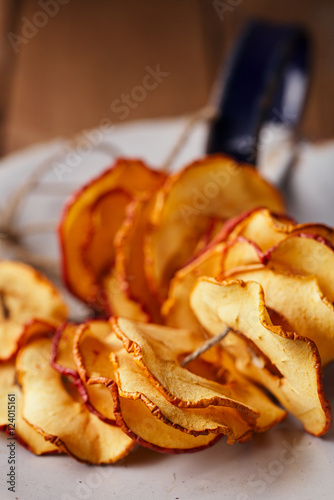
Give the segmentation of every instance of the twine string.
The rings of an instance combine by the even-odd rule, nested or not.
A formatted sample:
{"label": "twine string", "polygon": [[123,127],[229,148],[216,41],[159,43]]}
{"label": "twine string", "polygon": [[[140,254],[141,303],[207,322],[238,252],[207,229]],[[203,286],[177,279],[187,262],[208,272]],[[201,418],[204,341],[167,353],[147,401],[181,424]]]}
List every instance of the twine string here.
{"label": "twine string", "polygon": [[[27,178],[25,182],[16,189],[8,200],[5,208],[0,213],[0,246],[13,254],[16,259],[23,261],[45,271],[49,274],[58,278],[59,276],[57,261],[54,259],[50,259],[31,251],[27,246],[24,240],[27,236],[38,234],[54,233],[57,226],[57,221],[48,221],[26,225],[21,227],[17,227],[18,216],[23,204],[33,191],[37,194],[50,194],[68,196],[78,186],[71,184],[66,187],[66,184],[57,185],[50,182],[44,184],[40,182],[42,175],[49,171],[51,164],[62,161],[67,148],[75,148],[82,136],[78,135],[62,144],[61,150],[51,154],[36,167]],[[108,143],[100,143],[94,148],[106,153],[111,158],[125,154],[119,148],[108,141]]]}
{"label": "twine string", "polygon": [[221,333],[211,338],[207,341],[200,347],[191,353],[183,359],[180,363],[181,366],[184,367],[196,359],[200,356],[205,352],[225,338],[227,334],[231,331],[231,327],[226,327]]}
{"label": "twine string", "polygon": [[[78,187],[74,184],[66,184],[56,185],[51,182],[41,183],[41,177],[49,170],[52,163],[61,162],[68,147],[75,148],[82,140],[82,133],[63,143],[61,150],[53,153],[35,168],[22,185],[14,191],[0,215],[0,245],[13,253],[15,257],[54,275],[56,272],[57,264],[56,260],[48,259],[31,251],[27,246],[24,240],[29,235],[51,233],[55,231],[57,223],[52,221],[47,221],[18,227],[16,223],[18,219],[19,212],[24,202],[33,191],[37,194],[48,194],[56,196],[67,196]],[[168,171],[186,144],[195,126],[201,121],[211,120],[216,114],[215,107],[207,105],[190,116],[176,143],[163,163],[163,170]],[[119,147],[108,140],[95,145],[95,150],[101,151],[113,158],[125,155]]]}
{"label": "twine string", "polygon": [[215,107],[211,105],[207,105],[189,116],[188,122],[186,124],[177,141],[168,155],[162,166],[162,170],[166,172],[170,170],[176,159],[179,155],[186,144],[195,126],[200,122],[205,121],[209,121],[216,117],[217,111]]}
{"label": "twine string", "polygon": [[[74,184],[67,185],[62,183],[61,186],[48,182],[44,184],[40,182],[41,177],[50,169],[50,165],[63,159],[67,147],[75,147],[83,137],[79,135],[63,144],[62,150],[54,153],[37,166],[22,185],[12,194],[5,209],[0,215],[0,246],[12,252],[17,259],[23,261],[47,272],[49,276],[53,276],[58,281],[60,277],[57,261],[32,252],[25,244],[24,238],[35,234],[53,233],[57,225],[56,221],[48,221],[30,224],[18,228],[16,224],[19,212],[24,202],[33,191],[37,194],[49,194],[57,196],[67,196],[78,187]],[[216,115],[216,108],[211,105],[207,105],[190,116],[174,146],[163,163],[162,168],[165,172],[169,171],[184,148],[195,127],[199,122],[212,120]],[[196,359],[223,339],[231,329],[227,327],[221,334],[209,339],[199,348],[185,358],[180,364],[184,367]],[[95,148],[107,154],[112,158],[125,155],[120,148],[109,141],[98,144]],[[6,308],[0,293],[0,311],[6,317]]]}

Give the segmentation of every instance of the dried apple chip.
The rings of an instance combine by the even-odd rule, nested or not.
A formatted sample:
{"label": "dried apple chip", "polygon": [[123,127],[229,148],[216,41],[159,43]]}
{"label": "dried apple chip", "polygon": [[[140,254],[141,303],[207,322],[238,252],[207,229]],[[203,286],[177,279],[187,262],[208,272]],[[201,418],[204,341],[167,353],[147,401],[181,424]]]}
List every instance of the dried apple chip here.
{"label": "dried apple chip", "polygon": [[225,272],[236,267],[255,264],[264,262],[266,256],[266,252],[286,238],[289,233],[297,226],[287,215],[275,214],[264,208],[260,208],[251,212],[245,217],[241,219],[228,236],[228,241],[223,255],[222,264],[222,270]]}
{"label": "dried apple chip", "polygon": [[[113,405],[107,388],[103,385],[99,385],[89,386],[81,379],[75,362],[74,355],[75,348],[74,341],[78,327],[77,325],[68,323],[63,328],[59,329],[53,341],[52,350],[51,364],[60,374],[71,378],[75,387],[77,388],[81,397],[87,408],[100,418],[102,421],[115,426],[115,420],[113,410]],[[106,326],[110,326],[107,322],[101,321],[92,321],[90,324],[92,329],[100,334],[106,332]],[[96,355],[95,346],[94,344],[92,354],[94,358]]]}
{"label": "dried apple chip", "polygon": [[108,385],[112,381],[114,381],[114,372],[113,367],[110,361],[110,356],[112,352],[116,352],[123,346],[122,342],[118,339],[113,331],[109,321],[90,321],[78,327],[73,342],[73,353],[76,366],[82,380],[87,384],[94,384],[99,383]]}
{"label": "dried apple chip", "polygon": [[82,249],[84,262],[86,263],[87,271],[92,273],[98,281],[104,274],[108,270],[114,259],[114,239],[116,234],[123,222],[127,206],[132,201],[132,197],[130,193],[123,189],[116,188],[105,193],[99,198],[95,202],[91,209],[90,218],[90,224],[87,231],[86,238]]}
{"label": "dried apple chip", "polygon": [[226,273],[231,270],[241,267],[250,266],[256,264],[263,263],[265,255],[259,247],[254,241],[249,240],[242,236],[238,236],[237,238],[226,244],[220,263],[220,271],[222,272],[215,275]]}
{"label": "dried apple chip", "polygon": [[[116,335],[123,341],[126,351],[134,354],[134,359],[149,380],[164,396],[170,403],[181,408],[205,408],[211,405],[234,408],[247,418],[260,417],[260,409],[254,406],[252,396],[246,385],[242,386],[236,379],[222,384],[199,376],[182,367],[178,361],[182,355],[192,352],[203,343],[203,335],[193,332],[156,325],[135,323],[129,320],[118,318],[112,318],[111,322]],[[266,403],[266,398],[263,394],[264,407]],[[211,354],[203,353],[203,359],[207,355]],[[268,401],[268,406],[272,407],[272,403]]]}
{"label": "dried apple chip", "polygon": [[296,225],[288,216],[271,212],[266,208],[261,208],[251,212],[248,216],[242,219],[236,226],[229,236],[230,241],[241,236],[247,240],[253,241],[264,252],[281,241],[294,229]]}
{"label": "dried apple chip", "polygon": [[255,281],[261,284],[264,291],[266,306],[282,316],[291,328],[300,335],[308,338],[315,342],[321,358],[322,365],[328,365],[334,358],[334,306],[323,294],[319,287],[317,278],[313,276],[304,276],[281,272],[269,268],[265,266],[258,266],[251,269],[246,269],[233,272],[230,276],[245,281]]}
{"label": "dried apple chip", "polygon": [[0,364],[0,421],[0,430],[6,430],[8,426],[8,411],[7,407],[8,403],[8,394],[12,392],[15,394],[17,386],[15,380],[15,365],[14,361],[9,361]]}
{"label": "dried apple chip", "polygon": [[312,236],[316,235],[322,237],[326,240],[332,245],[334,245],[334,229],[330,227],[323,224],[306,223],[302,224],[295,225],[295,228],[291,231],[290,235],[308,234]]}
{"label": "dried apple chip", "polygon": [[234,387],[239,398],[243,401],[250,404],[259,410],[260,414],[258,418],[252,423],[253,432],[264,432],[283,420],[286,416],[286,411],[279,407],[255,384],[245,377],[238,371],[234,358],[228,353],[226,349],[222,349],[221,354],[222,358],[220,364],[220,371],[225,379],[234,385]]}
{"label": "dried apple chip", "polygon": [[114,240],[116,234],[123,222],[127,206],[133,199],[129,192],[116,188],[105,193],[95,202],[91,209],[85,237],[82,244],[81,257],[86,268],[85,273],[90,276],[90,280],[94,285],[91,289],[91,296],[86,298],[86,302],[98,310],[105,310],[107,306],[103,294],[100,290],[102,280],[104,275],[113,265],[115,257]]}
{"label": "dried apple chip", "polygon": [[223,407],[189,408],[179,408],[168,401],[149,380],[144,373],[135,362],[132,355],[123,351],[112,355],[119,395],[123,398],[135,400],[141,400],[147,407],[153,416],[165,424],[188,434],[195,436],[211,434],[223,434],[227,436],[229,444],[233,444],[237,441],[242,441],[252,436],[252,428],[247,419],[243,419],[236,409]]}
{"label": "dried apple chip", "polygon": [[182,431],[165,424],[159,419],[154,416],[143,401],[139,399],[133,400],[134,399],[123,398],[119,395],[117,385],[113,383],[111,390],[114,401],[116,419],[119,426],[129,437],[142,446],[161,453],[171,454],[190,453],[200,451],[213,445],[221,438],[222,434],[213,434],[193,436]]}
{"label": "dried apple chip", "polygon": [[168,296],[162,307],[162,312],[166,325],[177,328],[184,328],[194,331],[202,331],[202,328],[190,306],[189,300],[191,291],[198,277],[205,275],[215,277],[220,273],[222,256],[224,244],[219,242],[216,246],[210,248],[177,272],[173,278],[170,285]]}
{"label": "dried apple chip", "polygon": [[146,271],[149,282],[152,289],[162,301],[166,297],[170,280],[177,270],[184,266],[192,255],[200,239],[207,229],[208,222],[213,219],[224,221],[246,210],[259,206],[266,206],[271,209],[279,212],[284,211],[284,206],[281,198],[277,190],[262,179],[252,167],[235,163],[231,158],[216,155],[197,161],[168,179],[158,193],[156,203],[152,213],[151,228],[148,234],[145,247],[146,259]]}
{"label": "dried apple chip", "polygon": [[[280,254],[279,258],[284,260],[287,268],[287,259],[297,257],[298,250],[293,250],[294,244],[284,243],[292,238],[307,238],[312,239],[331,247],[333,238],[333,230],[326,226],[319,224],[296,224],[290,219],[286,215],[274,214],[267,209],[256,209],[240,219],[227,236],[228,243],[224,254],[223,263],[224,270],[227,271],[236,267],[258,263],[265,263],[272,258],[271,256],[276,254],[276,248]],[[312,255],[307,256],[307,243],[302,257],[309,268],[311,260],[314,264],[316,257],[324,253],[319,249]],[[283,251],[287,253],[286,257],[283,257]],[[291,263],[290,271],[294,265]],[[308,245],[312,248],[312,242]],[[300,247],[304,243],[300,242]]]}
{"label": "dried apple chip", "polygon": [[[130,160],[120,159],[109,169],[74,194],[64,209],[59,229],[59,234],[62,252],[62,261],[64,281],[72,293],[80,299],[98,309],[105,307],[103,294],[100,293],[99,276],[109,261],[112,266],[113,250],[111,243],[118,227],[113,221],[116,216],[117,221],[124,217],[126,204],[122,200],[121,206],[116,207],[117,217],[114,210],[110,211],[110,204],[114,207],[115,199],[109,194],[113,192],[118,199],[121,193],[127,193],[131,198],[154,193],[165,179],[165,174],[150,169],[139,160]],[[87,239],[91,234],[93,229],[93,245],[96,252],[91,249]],[[89,264],[91,272],[88,272],[87,263]],[[110,251],[110,260],[108,254],[108,247]]]}
{"label": "dried apple chip", "polygon": [[225,381],[234,386],[235,391],[239,391],[240,399],[252,403],[256,402],[261,414],[258,419],[250,418],[245,414],[237,411],[236,409],[223,406],[210,406],[202,408],[181,408],[170,403],[152,383],[135,362],[130,354],[120,351],[112,355],[119,394],[123,397],[133,399],[141,399],[147,406],[155,417],[167,424],[193,435],[212,433],[221,433],[227,436],[229,445],[239,440],[243,441],[251,437],[253,431],[261,432],[270,428],[285,417],[285,412],[270,401],[261,390],[253,385],[236,372],[231,359],[226,363],[227,353],[225,353],[223,368]]}
{"label": "dried apple chip", "polygon": [[[198,277],[203,276],[215,277],[222,272],[240,266],[261,263],[264,259],[264,250],[271,245],[283,239],[294,224],[285,216],[274,216],[266,209],[257,209],[249,212],[236,223],[230,232],[226,231],[226,242],[211,246],[188,264],[177,272],[171,281],[168,296],[162,307],[162,313],[168,326],[192,329],[198,329],[202,328],[192,310],[189,303],[190,293]],[[262,231],[271,232],[272,236],[262,236]],[[247,239],[251,235],[255,239],[251,241]],[[259,242],[261,249],[254,241]]]}
{"label": "dried apple chip", "polygon": [[47,351],[51,357],[51,340],[44,338],[33,341],[20,350],[17,361],[17,370],[18,380],[22,387],[23,401],[23,418],[40,434],[47,440],[78,460],[94,464],[113,463],[127,455],[134,445],[134,441],[129,438],[120,428],[102,422],[98,417],[88,410],[82,401],[74,396],[75,391],[72,383],[68,379],[65,385],[61,375],[53,368],[44,356],[39,355]]}
{"label": "dried apple chip", "polygon": [[29,425],[22,417],[22,395],[20,387],[16,384],[15,377],[15,364],[12,360],[11,362],[0,363],[0,430],[4,430],[12,437],[16,437],[20,443],[35,454],[38,455],[60,453],[59,448],[48,442]]}
{"label": "dried apple chip", "polygon": [[254,242],[260,247],[263,252],[270,250],[273,246],[277,245],[288,236],[301,234],[313,236],[316,235],[320,236],[327,240],[334,245],[334,233],[333,229],[323,224],[318,224],[308,223],[298,224],[287,215],[274,213],[266,208],[259,208],[246,213],[244,217],[240,216],[240,220],[234,226],[228,235],[230,241],[241,235],[247,239]]}
{"label": "dried apple chip", "polygon": [[[322,380],[321,362],[317,347],[313,341],[297,334],[288,332],[278,325],[273,325],[265,305],[265,298],[261,284],[251,281],[232,280],[223,282],[204,277],[199,280],[191,295],[191,305],[199,320],[208,331],[215,335],[227,326],[240,333],[250,340],[265,357],[270,360],[271,364],[275,369],[273,373],[252,365],[252,371],[243,370],[246,374],[251,375],[256,371],[259,375],[256,380],[262,382],[265,377],[265,385],[283,405],[286,409],[299,418],[308,432],[315,435],[321,435],[328,431],[332,420],[332,415],[329,404],[325,399]],[[230,336],[235,334],[229,334],[224,341]]]}
{"label": "dried apple chip", "polygon": [[330,302],[334,302],[334,248],[330,242],[317,234],[304,233],[300,233],[296,235],[290,236],[267,252],[266,260],[269,267],[275,269],[289,271],[294,274],[303,275],[316,275],[320,288]]}
{"label": "dried apple chip", "polygon": [[126,216],[121,227],[116,235],[114,243],[115,249],[115,264],[108,274],[107,272],[103,281],[104,285],[106,300],[110,305],[110,312],[116,315],[139,321],[146,321],[161,322],[160,305],[155,297],[150,291],[144,270],[144,240],[152,210],[156,198],[151,196],[147,199],[135,200],[128,206]]}
{"label": "dried apple chip", "polygon": [[25,324],[35,319],[44,321],[51,325],[56,326],[62,323],[66,316],[66,307],[60,295],[54,286],[42,275],[32,268],[22,263],[11,261],[0,261],[0,360],[7,360],[14,356],[24,339],[25,333]]}

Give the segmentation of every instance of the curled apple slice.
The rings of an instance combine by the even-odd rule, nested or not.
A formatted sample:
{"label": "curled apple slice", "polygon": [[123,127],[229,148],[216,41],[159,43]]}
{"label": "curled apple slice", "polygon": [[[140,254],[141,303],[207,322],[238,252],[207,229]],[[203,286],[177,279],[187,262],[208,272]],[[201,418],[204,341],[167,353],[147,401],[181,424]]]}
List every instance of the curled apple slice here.
{"label": "curled apple slice", "polygon": [[193,436],[166,424],[154,416],[144,402],[140,399],[136,399],[124,398],[119,395],[117,384],[112,384],[111,389],[115,406],[115,412],[117,423],[122,430],[139,445],[161,453],[172,454],[191,453],[203,450],[214,444],[221,438],[222,434],[213,434]]}
{"label": "curled apple slice", "polygon": [[222,256],[220,264],[221,274],[227,273],[227,272],[241,267],[250,266],[263,263],[265,254],[255,242],[247,239],[243,236],[238,236],[237,238],[227,243],[222,254]]}
{"label": "curled apple slice", "polygon": [[[74,349],[75,351],[74,341],[78,327],[77,325],[68,323],[63,328],[59,329],[53,341],[51,363],[54,368],[62,375],[71,378],[73,385],[77,388],[80,395],[87,408],[91,411],[103,421],[111,425],[115,425],[115,420],[113,410],[113,404],[108,391],[104,385],[100,385],[88,386],[85,381],[81,381],[74,357]],[[104,332],[108,323],[101,321],[94,321],[90,323],[97,332]],[[95,350],[91,353],[95,356]]]}
{"label": "curled apple slice", "polygon": [[65,383],[61,376],[39,352],[48,352],[51,357],[51,340],[43,338],[32,341],[20,350],[17,361],[17,368],[18,380],[22,387],[23,399],[23,418],[40,434],[48,441],[80,461],[96,464],[107,463],[113,463],[127,455],[134,445],[133,441],[118,428],[107,424],[103,422],[86,408],[80,397],[76,397],[76,391],[69,379]]}
{"label": "curled apple slice", "polygon": [[100,196],[92,206],[88,221],[89,221],[81,250],[82,255],[81,258],[86,267],[85,272],[94,285],[91,289],[91,296],[87,297],[85,301],[97,309],[105,310],[108,304],[101,290],[101,283],[106,272],[113,267],[115,257],[114,238],[122,224],[125,216],[127,206],[133,199],[130,193],[123,189],[115,188]]}
{"label": "curled apple slice", "polygon": [[[226,373],[222,383],[202,377],[180,366],[178,360],[186,353],[194,351],[203,342],[203,336],[184,330],[178,330],[160,326],[135,323],[125,319],[113,318],[111,322],[118,337],[123,339],[124,346],[128,353],[133,353],[134,360],[141,369],[149,381],[164,397],[169,403],[180,408],[206,408],[210,406],[227,407],[238,411],[244,420],[251,424],[251,429],[261,430],[273,426],[285,416],[285,412],[271,402],[264,393],[249,383],[242,377],[237,377],[235,372],[222,364],[221,369]],[[210,352],[203,354],[203,360],[208,356],[210,361]],[[254,424],[254,419],[258,420]]]}
{"label": "curled apple slice", "polygon": [[110,305],[110,312],[116,315],[139,321],[146,321],[161,322],[160,305],[155,297],[150,291],[144,270],[144,241],[146,232],[148,228],[150,216],[155,202],[155,197],[151,195],[148,199],[134,200],[127,208],[126,216],[121,227],[116,235],[114,243],[115,249],[115,263],[114,268],[107,272],[103,281],[107,301]]}
{"label": "curled apple slice", "polygon": [[[53,454],[61,453],[59,448],[48,442],[29,425],[22,417],[22,394],[21,389],[16,381],[15,360],[10,360],[12,361],[0,363],[0,429],[6,431],[10,437],[16,437],[21,444],[36,455]],[[24,335],[21,344],[29,341],[34,338],[54,333],[54,327],[44,322],[35,320],[24,326]]]}
{"label": "curled apple slice", "polygon": [[[201,324],[214,335],[219,333],[224,327],[228,326],[241,334],[255,346],[257,355],[254,359],[256,363],[249,359],[246,364],[236,358],[236,366],[246,374],[262,384],[273,393],[286,409],[298,417],[308,432],[318,436],[327,432],[331,424],[332,416],[329,404],[324,395],[320,357],[316,345],[312,340],[284,330],[280,325],[274,325],[271,320],[265,304],[265,298],[261,284],[251,281],[232,280],[223,282],[219,282],[211,278],[200,278],[191,295],[191,304]],[[228,348],[228,337],[235,334],[229,334],[223,342]],[[270,362],[266,366],[266,359]]]}
{"label": "curled apple slice", "polygon": [[260,249],[264,252],[284,239],[296,226],[293,220],[286,215],[278,214],[272,212],[266,208],[260,208],[253,211],[246,217],[241,220],[231,232],[229,236],[229,240],[233,240],[238,237],[242,237],[248,240],[255,242]]}
{"label": "curled apple slice", "polygon": [[296,225],[294,229],[291,231],[290,235],[307,234],[311,236],[316,235],[321,237],[328,241],[332,245],[334,245],[334,229],[330,227],[323,224],[305,223]]}
{"label": "curled apple slice", "polygon": [[47,441],[30,425],[22,418],[22,395],[20,387],[15,383],[15,367],[14,362],[0,363],[0,429],[6,431],[10,437],[16,437],[21,444],[36,455],[53,454],[57,454],[61,452],[58,447]]}
{"label": "curled apple slice", "polygon": [[188,434],[195,436],[211,434],[223,434],[227,436],[229,444],[233,444],[237,441],[242,441],[252,436],[252,428],[248,422],[235,409],[224,407],[210,407],[195,409],[189,409],[179,408],[168,402],[160,392],[149,380],[135,362],[132,355],[126,352],[122,351],[112,355],[119,395],[124,398],[135,400],[141,400],[147,407],[153,416],[165,424]]}
{"label": "curled apple slice", "polygon": [[207,276],[216,277],[221,271],[221,265],[222,255],[224,247],[224,243],[218,243],[217,245],[200,254],[196,259],[192,260],[189,264],[177,271],[171,282],[169,290],[168,296],[162,307],[162,312],[166,325],[177,328],[185,328],[192,331],[197,331],[201,332],[202,328],[190,306],[189,300],[192,289],[199,276]]}
{"label": "curled apple slice", "polygon": [[117,337],[108,321],[90,321],[79,326],[73,341],[73,350],[74,358],[78,372],[82,380],[87,384],[104,384],[108,385],[111,381],[114,381],[114,373],[113,366],[110,360],[111,353],[116,352],[124,345]]}
{"label": "curled apple slice", "polygon": [[[149,194],[156,191],[165,178],[165,174],[152,170],[140,161],[120,159],[109,169],[74,194],[64,209],[59,229],[59,234],[62,252],[62,263],[64,280],[70,291],[80,299],[99,310],[105,307],[103,294],[100,290],[100,276],[109,262],[110,267],[113,263],[113,245],[109,245],[120,226],[112,221],[120,221],[125,217],[126,198],[134,198]],[[122,201],[117,207],[117,201],[122,197]],[[109,259],[108,248],[111,254]],[[115,207],[111,211],[110,207]]]}
{"label": "curled apple slice", "polygon": [[268,267],[279,270],[280,269],[296,274],[305,276],[312,275],[316,276],[321,290],[330,302],[334,302],[334,248],[328,240],[318,234],[304,233],[290,236],[267,252],[266,259]]}
{"label": "curled apple slice", "polygon": [[[147,377],[143,371],[135,362],[130,354],[120,351],[112,355],[119,392],[122,397],[133,399],[141,399],[148,407],[154,416],[160,419],[167,424],[193,435],[212,433],[222,433],[228,436],[228,443],[232,444],[237,441],[242,441],[251,437],[253,432],[263,432],[277,423],[285,417],[285,412],[270,401],[261,390],[249,382],[236,371],[232,361],[225,352],[221,366],[224,382],[233,385],[235,393],[239,393],[241,401],[255,404],[260,411],[260,417],[256,419],[235,409],[224,406],[209,406],[202,408],[187,408],[177,407],[168,401]],[[187,392],[186,381],[183,389]]]}
{"label": "curled apple slice", "polygon": [[263,266],[258,266],[251,269],[246,269],[233,272],[230,276],[245,281],[256,281],[262,286],[265,296],[266,305],[284,318],[291,329],[299,334],[312,340],[317,346],[323,366],[328,365],[334,358],[334,306],[323,294],[319,287],[317,278],[311,275],[307,276],[295,275]]}
{"label": "curled apple slice", "polygon": [[152,289],[162,301],[166,297],[170,280],[177,270],[184,266],[192,255],[200,239],[207,229],[208,224],[213,218],[224,221],[246,210],[259,206],[266,206],[271,209],[279,212],[284,211],[284,206],[281,198],[277,190],[262,179],[251,166],[239,165],[230,158],[218,155],[199,160],[168,179],[158,193],[156,204],[152,213],[151,228],[148,234],[145,248],[146,256],[146,271],[149,282]]}
{"label": "curled apple slice", "polygon": [[133,352],[135,360],[144,371],[149,380],[155,385],[168,401],[177,406],[187,408],[202,408],[211,405],[233,407],[253,417],[260,415],[258,411],[239,401],[234,399],[233,388],[228,385],[224,385],[202,378],[180,366],[178,359],[183,354],[194,351],[203,340],[203,336],[184,330],[178,330],[163,326],[133,322],[122,318],[112,318],[111,323],[116,335],[121,339],[127,352]]}
{"label": "curled apple slice", "polygon": [[11,261],[0,261],[0,360],[7,360],[14,356],[25,337],[25,324],[35,319],[44,321],[52,326],[56,326],[62,323],[66,316],[66,307],[59,293],[53,285],[41,274],[32,268],[22,263]]}

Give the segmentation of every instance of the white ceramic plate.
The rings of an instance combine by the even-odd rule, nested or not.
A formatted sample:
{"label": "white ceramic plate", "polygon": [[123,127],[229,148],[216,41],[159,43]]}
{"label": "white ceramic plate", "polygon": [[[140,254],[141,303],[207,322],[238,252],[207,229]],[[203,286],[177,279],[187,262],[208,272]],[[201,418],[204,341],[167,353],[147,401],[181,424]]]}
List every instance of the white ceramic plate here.
{"label": "white ceramic plate", "polygon": [[[259,499],[281,500],[282,498],[298,500],[325,499],[333,498],[334,486],[334,428],[324,438],[316,438],[304,433],[296,420],[291,417],[264,435],[257,435],[252,442],[241,445],[228,446],[223,439],[210,449],[190,455],[162,455],[139,447],[118,465],[98,467],[85,465],[65,456],[36,457],[20,446],[16,447],[17,458],[16,493],[8,492],[7,435],[0,434],[0,498],[26,500],[142,499],[181,500],[209,498],[238,500]],[[48,194],[34,194],[19,210],[18,224],[23,226],[27,223],[58,219],[65,193],[95,175],[110,163],[110,144],[118,145],[124,155],[143,158],[157,167],[164,161],[184,126],[185,119],[167,121],[143,122],[122,126],[105,134],[99,147],[75,157],[68,157],[66,162],[66,155],[78,153],[76,149],[63,153],[66,143],[61,140],[34,147],[6,158],[0,164],[0,211],[5,208],[11,195],[22,183],[27,175],[45,159],[50,159],[50,171],[40,179],[42,183],[47,183]],[[300,161],[290,183],[290,206],[299,220],[310,220],[334,224],[333,199],[334,189],[332,172],[334,143],[326,143],[321,151],[306,145],[301,146]],[[175,166],[179,166],[203,154],[207,127],[199,125],[192,133]],[[31,237],[28,243],[33,251],[58,258],[57,242],[53,235]],[[334,406],[334,366],[325,373],[326,396]],[[59,162],[69,166],[72,159],[71,167],[60,183],[56,173]],[[77,303],[72,302],[72,314],[85,314]],[[321,164],[317,159],[317,152],[323,159]],[[58,153],[57,162],[50,157]],[[266,173],[266,164],[261,168]]]}

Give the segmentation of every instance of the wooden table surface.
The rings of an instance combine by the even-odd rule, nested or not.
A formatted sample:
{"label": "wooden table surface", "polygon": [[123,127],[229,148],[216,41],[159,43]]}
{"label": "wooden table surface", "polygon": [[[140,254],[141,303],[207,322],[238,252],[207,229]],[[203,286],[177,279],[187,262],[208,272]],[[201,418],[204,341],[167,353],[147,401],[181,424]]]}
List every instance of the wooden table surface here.
{"label": "wooden table surface", "polygon": [[[244,22],[251,17],[258,17],[278,22],[297,22],[306,27],[312,36],[314,48],[311,88],[300,133],[315,140],[334,136],[334,29],[334,2],[330,0],[171,0],[126,0],[120,1],[111,0],[0,0],[0,95],[2,154],[38,141],[47,140],[60,135],[69,136],[84,129],[96,126],[104,119],[114,123],[148,117],[173,116],[191,112],[203,106],[207,102],[221,62],[226,60],[226,56]],[[124,113],[115,112],[115,101],[122,101],[144,82],[149,68],[161,70],[165,75],[154,89],[147,90],[145,98],[136,102]]]}

